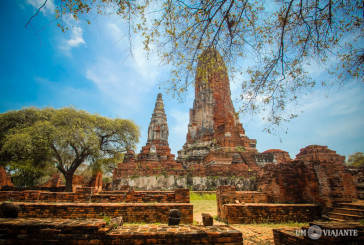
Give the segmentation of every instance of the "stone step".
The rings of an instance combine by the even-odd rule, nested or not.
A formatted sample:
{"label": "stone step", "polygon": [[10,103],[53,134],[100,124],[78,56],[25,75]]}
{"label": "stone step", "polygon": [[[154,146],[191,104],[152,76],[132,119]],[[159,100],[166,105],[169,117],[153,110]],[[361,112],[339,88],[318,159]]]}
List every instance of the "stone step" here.
{"label": "stone step", "polygon": [[364,218],[364,210],[362,209],[354,209],[350,208],[352,209],[346,208],[335,208],[331,211],[334,213],[339,213],[355,215],[362,216],[360,217]]}
{"label": "stone step", "polygon": [[362,216],[347,214],[339,213],[329,212],[327,213],[331,220],[332,218],[336,219],[340,219],[345,220],[358,221],[363,218]]}
{"label": "stone step", "polygon": [[353,209],[359,209],[364,210],[364,204],[362,203],[340,203],[339,202],[338,207],[342,208]]}
{"label": "stone step", "polygon": [[333,218],[330,217],[330,221],[343,222],[347,221],[346,220]]}

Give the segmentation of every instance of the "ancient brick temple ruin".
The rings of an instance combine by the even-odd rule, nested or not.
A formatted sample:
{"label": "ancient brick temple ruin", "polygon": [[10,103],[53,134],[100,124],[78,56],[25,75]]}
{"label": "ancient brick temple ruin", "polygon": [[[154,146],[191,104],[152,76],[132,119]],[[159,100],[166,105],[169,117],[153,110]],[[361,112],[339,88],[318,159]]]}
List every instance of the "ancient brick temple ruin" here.
{"label": "ancient brick temple ruin", "polygon": [[302,150],[293,161],[287,152],[279,149],[272,149],[259,153],[256,148],[256,140],[248,138],[232,104],[229,80],[227,70],[222,58],[216,49],[210,48],[200,56],[195,77],[195,99],[191,110],[186,141],[175,160],[168,145],[168,125],[161,93],[158,95],[148,132],[148,141],[136,157],[133,151],[128,151],[123,162],[114,170],[113,181],[113,188],[120,190],[128,187],[144,190],[172,190],[176,188],[189,188],[195,190],[216,190],[219,185],[230,185],[235,187],[237,191],[261,191],[267,194],[267,200],[271,202],[312,203],[329,206],[339,202],[350,201],[357,198],[357,190],[353,182],[352,174],[348,171],[344,163],[344,158],[326,147],[311,145]]}

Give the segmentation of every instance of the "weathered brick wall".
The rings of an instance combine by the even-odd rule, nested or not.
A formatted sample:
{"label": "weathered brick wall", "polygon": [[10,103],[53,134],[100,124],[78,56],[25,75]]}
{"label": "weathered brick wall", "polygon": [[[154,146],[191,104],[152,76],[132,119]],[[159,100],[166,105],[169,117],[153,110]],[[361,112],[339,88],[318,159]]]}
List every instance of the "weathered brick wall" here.
{"label": "weathered brick wall", "polygon": [[305,148],[300,151],[295,160],[284,164],[267,164],[264,168],[258,182],[258,187],[267,194],[270,202],[315,203],[324,206],[331,207],[341,202],[350,202],[357,198],[357,192],[351,175],[344,164],[345,157],[339,155],[325,146],[312,145]]}
{"label": "weathered brick wall", "polygon": [[192,223],[193,219],[193,205],[185,203],[181,204],[173,203],[123,203],[119,204],[111,203],[106,204],[100,203],[61,203],[55,204],[51,203],[21,203],[17,203],[23,210],[19,213],[19,217],[26,218],[63,218],[72,219],[83,218],[92,219],[94,218],[101,219],[105,216],[112,217],[122,216],[124,222],[133,223],[168,223],[169,213],[170,209],[178,209],[182,212],[181,219],[181,223]]}
{"label": "weathered brick wall", "polygon": [[219,187],[216,192],[217,196],[216,195],[217,201],[217,207],[218,215],[220,218],[226,216],[224,207],[225,204],[248,203],[266,203],[267,201],[267,197],[265,193],[254,191],[235,191],[235,186],[219,186]]}
{"label": "weathered brick wall", "polygon": [[358,197],[360,200],[364,200],[364,167],[355,167],[349,166],[348,169],[351,174],[353,178],[353,181],[355,185],[358,192]]}
{"label": "weathered brick wall", "polygon": [[187,170],[184,169],[181,164],[173,161],[165,161],[161,162],[155,161],[143,161],[141,162],[124,162],[119,164],[117,168],[114,169],[113,174],[113,182],[118,182],[118,179],[127,177],[140,176],[150,176],[167,175],[171,175],[182,176],[187,174]]}
{"label": "weathered brick wall", "polygon": [[290,161],[291,161],[291,159],[288,153],[288,152],[280,150],[281,149],[269,149],[271,150],[267,150],[261,153],[255,154],[255,159],[257,163],[260,167],[264,167],[266,164],[271,163],[279,164],[282,163],[286,163]]}
{"label": "weathered brick wall", "polygon": [[119,203],[123,202],[130,203],[150,203],[154,202],[165,203],[190,203],[190,195],[188,189],[178,189],[174,191],[158,192],[132,191],[109,192],[102,192],[102,194],[97,194],[93,192],[94,188],[83,188],[81,189],[77,189],[77,193],[69,192],[55,192],[33,191],[0,191],[0,201],[36,202],[75,202],[82,203],[86,202],[99,203]]}
{"label": "weathered brick wall", "polygon": [[288,202],[293,203],[305,203],[305,198],[304,193],[305,185],[308,185],[309,189],[314,192],[319,190],[319,184],[316,177],[312,167],[308,168],[304,163],[299,161],[289,163],[285,164],[269,164],[265,165],[263,173],[258,180],[258,186],[261,190],[267,194],[269,202],[280,202],[284,203]]}
{"label": "weathered brick wall", "polygon": [[201,177],[210,176],[218,176],[223,177],[236,176],[248,178],[257,176],[257,171],[253,171],[253,170],[249,168],[249,166],[243,163],[239,163],[241,164],[216,164],[206,165],[196,164],[191,166],[189,170],[190,174],[193,176]]}
{"label": "weathered brick wall", "polygon": [[246,204],[225,204],[222,208],[222,210],[220,218],[230,224],[253,223],[279,223],[292,221],[295,222],[307,222],[315,220],[321,217],[321,212],[319,206],[311,204],[268,204],[248,203]]}
{"label": "weathered brick wall", "polygon": [[113,229],[107,227],[105,221],[101,220],[78,220],[56,219],[20,219],[9,220],[5,219],[0,219],[0,244],[34,244],[38,245],[59,244],[158,244],[222,244],[239,245],[243,244],[242,232],[228,226],[204,226],[182,225],[178,226],[156,225],[128,226],[124,226]]}

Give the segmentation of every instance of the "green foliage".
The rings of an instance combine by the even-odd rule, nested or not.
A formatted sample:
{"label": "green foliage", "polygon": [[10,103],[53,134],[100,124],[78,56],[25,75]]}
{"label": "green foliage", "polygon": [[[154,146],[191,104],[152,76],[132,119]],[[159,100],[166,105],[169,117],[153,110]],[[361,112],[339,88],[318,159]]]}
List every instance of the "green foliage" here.
{"label": "green foliage", "polygon": [[209,194],[207,193],[199,194],[191,191],[190,194],[190,198],[191,202],[193,200],[216,200],[216,193]]}
{"label": "green foliage", "polygon": [[103,213],[99,215],[103,215],[103,219],[106,223],[106,225],[109,225],[111,221],[111,217],[106,215],[106,213]]}
{"label": "green foliage", "polygon": [[349,156],[349,158],[347,160],[347,165],[351,166],[360,167],[364,167],[364,153],[362,152],[357,152]]}
{"label": "green foliage", "polygon": [[32,175],[35,179],[41,176],[41,169],[50,166],[56,167],[64,176],[66,180],[66,191],[72,191],[72,179],[73,175],[79,166],[84,163],[93,165],[95,169],[99,168],[102,164],[118,157],[119,154],[127,149],[133,148],[138,141],[139,133],[139,129],[132,121],[120,119],[111,119],[72,108],[53,109],[53,108],[28,108],[18,111],[12,111],[0,114],[0,162],[19,172],[26,172],[31,173],[30,168],[34,167],[33,173],[38,171],[38,175]]}
{"label": "green foliage", "polygon": [[364,219],[362,219],[359,221],[360,225],[364,225]]}
{"label": "green foliage", "polygon": [[[70,13],[76,20],[86,19],[88,25],[95,14],[104,14],[117,13],[128,25],[130,40],[133,33],[142,34],[145,50],[154,50],[168,66],[172,67],[171,76],[166,83],[170,91],[178,95],[183,94],[194,82],[194,72],[199,69],[198,60],[205,49],[217,47],[227,65],[226,69],[233,75],[248,75],[248,79],[242,80],[241,111],[266,112],[264,118],[269,124],[278,125],[297,116],[295,112],[287,111],[287,104],[298,101],[299,97],[320,85],[329,86],[337,84],[341,85],[350,80],[363,82],[364,61],[363,42],[364,21],[362,1],[332,0],[312,1],[308,0],[270,1],[257,1],[253,0],[239,1],[230,0],[224,1],[209,0],[171,1],[147,1],[143,0],[129,1],[104,0],[100,1],[78,0],[64,0],[57,5],[56,16],[63,31],[68,29],[62,17]],[[333,78],[316,82],[309,76],[310,67],[319,65],[327,68],[327,74]],[[249,67],[241,67],[237,64],[249,54]],[[205,66],[207,70],[219,64],[218,59]]]}

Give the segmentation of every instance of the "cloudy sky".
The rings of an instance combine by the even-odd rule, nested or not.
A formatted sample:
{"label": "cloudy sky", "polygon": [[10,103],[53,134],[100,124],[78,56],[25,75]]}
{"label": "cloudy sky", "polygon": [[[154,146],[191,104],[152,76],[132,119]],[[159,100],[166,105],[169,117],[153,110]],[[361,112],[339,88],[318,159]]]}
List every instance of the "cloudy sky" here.
{"label": "cloudy sky", "polygon": [[[1,9],[0,22],[2,35],[0,48],[1,52],[0,67],[1,79],[0,86],[0,112],[20,109],[27,106],[45,107],[50,106],[57,108],[71,106],[113,118],[118,117],[134,120],[141,128],[141,137],[137,152],[146,144],[148,127],[158,92],[162,92],[169,126],[169,141],[172,152],[176,154],[185,142],[189,113],[193,100],[193,93],[187,94],[184,102],[180,103],[159,89],[159,82],[166,78],[167,72],[166,68],[160,65],[158,58],[152,55],[147,58],[138,39],[132,41],[133,57],[130,57],[129,44],[122,21],[116,16],[94,16],[91,26],[82,21],[78,22],[71,18],[65,18],[66,23],[75,27],[64,33],[58,28],[54,16],[55,5],[49,0],[46,6],[31,22],[25,29],[25,25],[44,0],[3,0]],[[348,155],[358,151],[364,151],[364,86],[348,86],[342,90],[316,91],[307,95],[298,110],[303,112],[300,116],[284,126],[288,129],[288,133],[281,135],[282,143],[279,137],[262,132],[265,126],[259,118],[245,115],[239,115],[249,138],[257,139],[259,152],[274,148],[287,150],[293,159],[302,147],[313,144],[325,145],[343,155]],[[239,96],[239,80],[231,81],[232,98]],[[312,69],[313,75],[319,75],[321,71]],[[236,108],[240,105],[235,103]]]}

